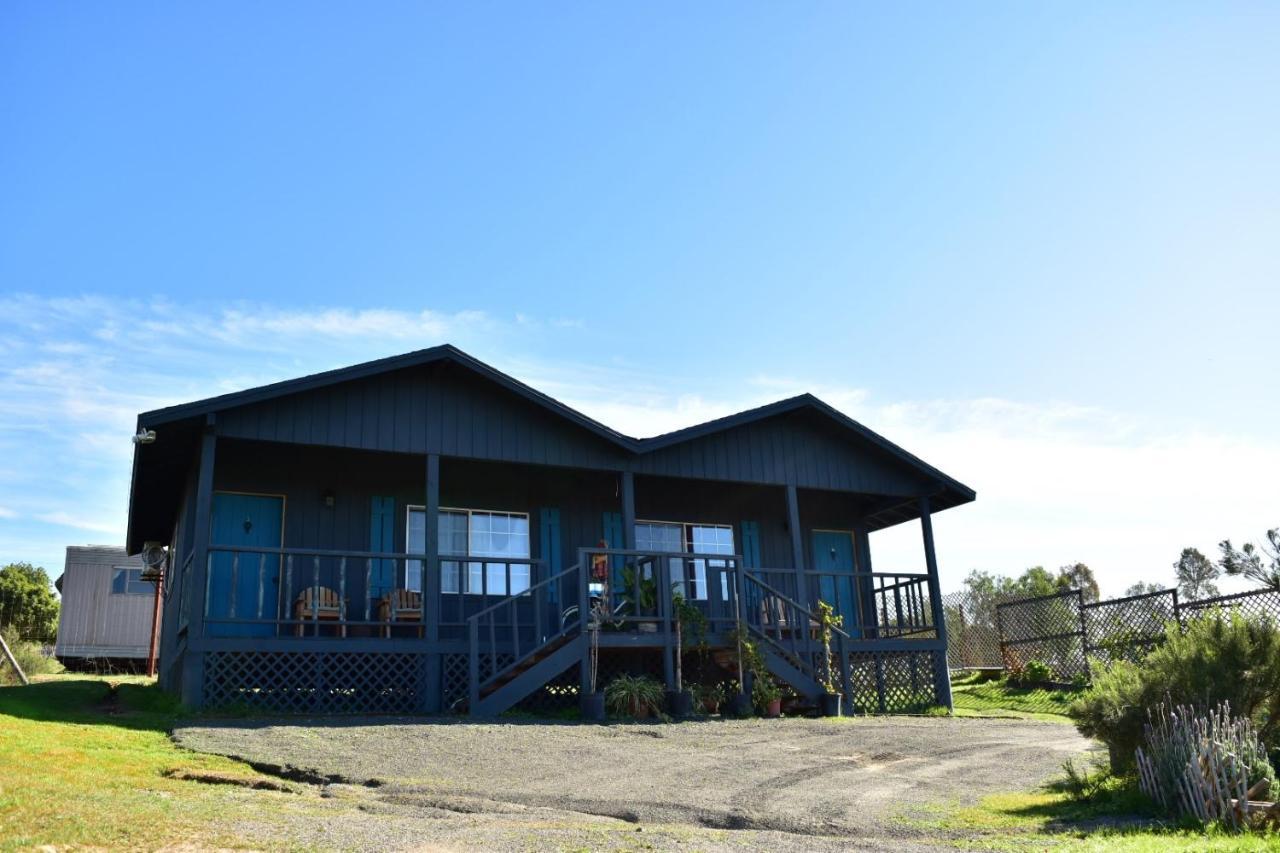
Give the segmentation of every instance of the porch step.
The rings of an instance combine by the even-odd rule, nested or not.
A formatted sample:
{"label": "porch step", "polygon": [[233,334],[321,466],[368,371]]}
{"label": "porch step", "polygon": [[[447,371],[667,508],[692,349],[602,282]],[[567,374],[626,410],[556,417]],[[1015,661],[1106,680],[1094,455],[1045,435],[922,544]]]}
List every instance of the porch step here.
{"label": "porch step", "polygon": [[530,694],[561,674],[582,658],[585,636],[569,638],[530,666],[513,670],[513,677],[502,683],[495,682],[495,687],[482,695],[477,703],[469,711],[471,716],[495,716],[508,710]]}
{"label": "porch step", "polygon": [[[805,672],[801,663],[780,652],[762,637],[756,636],[757,643],[767,668],[775,677],[789,685],[800,696],[816,705],[818,698],[824,691],[815,678]],[[736,652],[733,648],[724,647],[711,650],[711,660],[719,667],[730,672],[736,672],[737,666]]]}
{"label": "porch step", "polygon": [[572,642],[575,638],[566,635],[549,642],[522,660],[519,664],[495,679],[483,685],[480,692],[482,698],[487,697],[552,655],[562,647]]}

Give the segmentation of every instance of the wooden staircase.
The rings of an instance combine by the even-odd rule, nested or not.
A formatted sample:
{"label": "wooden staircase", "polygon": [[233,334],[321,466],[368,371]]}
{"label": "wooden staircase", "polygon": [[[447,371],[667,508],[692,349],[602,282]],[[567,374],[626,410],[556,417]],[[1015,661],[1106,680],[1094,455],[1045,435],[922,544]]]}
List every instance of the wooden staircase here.
{"label": "wooden staircase", "polygon": [[[504,712],[581,660],[584,652],[586,639],[577,610],[553,632],[545,634],[541,628],[536,631],[537,643],[523,651],[516,645],[516,658],[505,666],[497,667],[499,651],[493,637],[506,631],[513,637],[520,637],[519,603],[531,602],[535,613],[546,604],[549,592],[563,586],[562,582],[571,578],[585,590],[586,579],[579,563],[483,610],[468,619],[470,641],[469,690],[466,706],[470,716],[495,716]],[[480,676],[480,662],[486,655],[491,662],[490,673],[483,680]],[[483,647],[481,625],[488,628],[488,648]]]}

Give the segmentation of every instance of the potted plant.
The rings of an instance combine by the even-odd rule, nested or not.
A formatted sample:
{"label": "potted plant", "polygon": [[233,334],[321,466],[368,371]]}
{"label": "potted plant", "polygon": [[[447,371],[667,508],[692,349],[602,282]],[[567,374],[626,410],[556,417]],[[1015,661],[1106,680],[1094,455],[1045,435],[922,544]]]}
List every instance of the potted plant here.
{"label": "potted plant", "polygon": [[581,713],[583,718],[590,721],[602,721],[605,716],[605,694],[598,691],[599,651],[599,640],[604,621],[608,614],[607,594],[595,600],[589,608],[587,626],[589,642],[589,692],[581,698]]}
{"label": "potted plant", "polygon": [[780,717],[781,709],[782,691],[774,682],[772,678],[766,677],[756,677],[754,681],[752,698],[757,708],[759,708],[762,715],[768,718]]}
{"label": "potted plant", "polygon": [[833,629],[841,627],[843,623],[843,616],[836,614],[832,605],[823,600],[818,600],[816,611],[819,634],[823,644],[825,665],[821,681],[824,692],[820,699],[820,712],[824,717],[840,716],[842,696],[839,691],[832,662],[831,644]]}
{"label": "potted plant", "polygon": [[715,714],[719,712],[720,705],[724,700],[724,688],[719,684],[704,685],[696,684],[690,687],[689,691],[695,703],[707,714]]}
{"label": "potted plant", "polygon": [[768,678],[769,674],[762,655],[755,641],[751,639],[740,625],[731,632],[730,641],[736,651],[736,660],[739,678],[734,684],[738,691],[729,698],[729,713],[735,716],[750,716],[753,706],[754,683]]}
{"label": "potted plant", "polygon": [[676,637],[675,668],[675,690],[667,693],[669,712],[676,717],[688,716],[692,708],[693,698],[684,688],[683,671],[683,656],[686,640],[690,637],[696,637],[699,643],[705,643],[706,618],[703,612],[685,598],[679,584],[673,584],[672,599],[674,626]]}
{"label": "potted plant", "polygon": [[624,674],[617,677],[606,686],[604,696],[607,708],[614,714],[642,719],[661,713],[664,693],[662,684],[647,676],[633,676]]}
{"label": "potted plant", "polygon": [[655,633],[657,629],[657,582],[652,576],[640,576],[637,581],[637,567],[629,563],[623,567],[622,578],[623,590],[621,598],[628,608],[630,615],[638,620],[650,617],[644,621],[635,621],[636,630],[648,633]]}

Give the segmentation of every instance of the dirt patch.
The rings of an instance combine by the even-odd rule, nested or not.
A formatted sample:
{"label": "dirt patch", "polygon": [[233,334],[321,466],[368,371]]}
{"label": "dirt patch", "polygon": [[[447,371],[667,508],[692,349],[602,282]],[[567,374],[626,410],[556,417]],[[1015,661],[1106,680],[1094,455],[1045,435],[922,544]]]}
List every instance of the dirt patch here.
{"label": "dirt patch", "polygon": [[[794,719],[607,725],[414,719],[328,720],[229,721],[182,727],[174,736],[186,748],[243,758],[262,770],[274,766],[325,784],[342,781],[342,797],[359,799],[360,807],[383,818],[431,821],[418,841],[435,843],[444,825],[463,820],[471,826],[556,821],[603,823],[612,832],[656,826],[712,833],[697,842],[704,849],[734,849],[766,840],[779,849],[837,848],[929,845],[898,818],[920,807],[971,803],[987,793],[1032,788],[1057,772],[1063,759],[1091,745],[1067,725],[1029,721],[931,718],[875,718],[837,721]],[[395,838],[380,838],[383,847],[396,848]],[[464,838],[459,847],[484,846]]]}
{"label": "dirt patch", "polygon": [[272,790],[296,794],[298,788],[281,781],[258,777],[249,777],[215,771],[198,771],[182,768],[173,768],[165,771],[162,775],[171,779],[217,785],[231,785],[256,790]]}

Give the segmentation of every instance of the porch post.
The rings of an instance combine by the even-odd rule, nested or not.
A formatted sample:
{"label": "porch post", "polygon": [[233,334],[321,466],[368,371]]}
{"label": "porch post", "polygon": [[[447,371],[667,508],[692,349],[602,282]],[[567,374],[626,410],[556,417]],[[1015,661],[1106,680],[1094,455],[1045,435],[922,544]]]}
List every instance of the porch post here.
{"label": "porch post", "polygon": [[918,499],[922,534],[928,578],[928,584],[933,621],[940,647],[939,658],[935,665],[936,681],[936,694],[939,702],[949,709],[953,708],[947,657],[947,638],[942,597],[936,557],[930,511],[930,501],[928,496],[923,496]]}
{"label": "porch post", "polygon": [[874,571],[867,527],[865,523],[860,521],[854,527],[855,566],[856,572],[860,575],[857,580],[856,589],[861,602],[858,611],[861,630],[860,637],[866,639],[875,638],[878,634],[878,614],[876,605],[874,580],[870,574]]}
{"label": "porch post", "polygon": [[424,691],[421,700],[424,710],[429,713],[440,712],[441,708],[441,655],[439,651],[439,630],[441,585],[440,564],[438,553],[439,527],[439,514],[440,458],[438,454],[427,454],[425,470],[426,478],[424,547],[426,558],[423,569],[422,589],[423,593],[423,617],[425,622],[427,645]]}
{"label": "porch post", "polygon": [[188,589],[183,590],[183,595],[189,596],[187,650],[184,656],[180,687],[181,703],[196,710],[203,706],[203,678],[205,646],[204,632],[209,564],[209,547],[216,448],[215,416],[209,413],[206,417],[201,437],[199,466],[196,485],[192,567]]}
{"label": "porch post", "polygon": [[634,477],[632,471],[622,471],[620,481],[621,510],[623,529],[623,548],[630,550],[635,548],[635,516]]}
{"label": "porch post", "polygon": [[797,487],[793,484],[785,486],[786,494],[788,526],[790,534],[793,564],[796,585],[795,596],[798,603],[807,607],[813,604],[814,594],[805,582],[805,550],[800,518]]}

